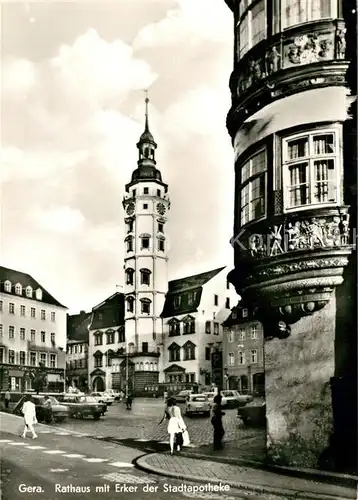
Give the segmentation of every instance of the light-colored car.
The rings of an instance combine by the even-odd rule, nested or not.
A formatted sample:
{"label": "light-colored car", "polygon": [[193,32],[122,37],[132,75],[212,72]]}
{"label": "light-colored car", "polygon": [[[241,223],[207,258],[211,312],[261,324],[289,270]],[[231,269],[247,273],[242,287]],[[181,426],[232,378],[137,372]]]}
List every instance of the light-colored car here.
{"label": "light-colored car", "polygon": [[92,397],[96,398],[96,399],[98,402],[107,404],[108,406],[113,404],[114,398],[115,397],[112,397],[108,394],[105,392],[93,392],[89,395]]}
{"label": "light-colored car", "polygon": [[206,392],[202,394],[206,396],[207,396],[208,400],[210,404],[210,405],[214,405],[213,404],[214,397],[218,394],[215,392]]}
{"label": "light-colored car", "polygon": [[192,392],[191,390],[182,390],[177,394],[173,396],[177,403],[185,403]]}
{"label": "light-colored car", "polygon": [[109,396],[114,398],[115,401],[118,401],[120,398],[120,392],[112,389],[108,389],[110,390],[106,391]]}
{"label": "light-colored car", "polygon": [[190,394],[186,403],[186,407],[185,414],[189,416],[196,414],[201,414],[207,417],[211,416],[210,415],[211,406],[207,396],[203,394]]}
{"label": "light-colored car", "polygon": [[236,408],[240,406],[244,406],[245,405],[253,399],[252,396],[248,395],[243,395],[238,392],[239,391],[233,390],[223,390],[225,391],[221,391],[222,399],[221,406],[227,408]]}

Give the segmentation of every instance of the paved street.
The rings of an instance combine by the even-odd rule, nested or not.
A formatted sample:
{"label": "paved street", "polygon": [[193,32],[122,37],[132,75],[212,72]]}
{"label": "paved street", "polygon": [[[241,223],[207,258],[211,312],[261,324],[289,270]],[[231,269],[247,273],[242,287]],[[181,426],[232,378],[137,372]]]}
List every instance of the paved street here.
{"label": "paved street", "polygon": [[[211,492],[180,491],[183,486],[187,489],[202,486],[197,483],[167,478],[143,472],[135,468],[131,462],[141,454],[120,445],[111,445],[89,438],[57,432],[45,432],[45,427],[38,429],[40,437],[36,440],[24,439],[11,433],[0,432],[0,439],[2,500],[38,499],[40,494],[44,500],[66,500],[81,496],[85,498],[96,499],[104,496],[109,499],[122,495],[123,498],[143,499],[155,495],[156,500],[165,500],[171,493],[174,498],[188,498],[214,500],[228,500],[243,499],[264,500],[260,495],[250,495],[228,486],[226,491],[221,493]],[[265,500],[277,500],[277,497],[272,495]]]}
{"label": "paved street", "polygon": [[[168,438],[166,421],[158,425],[163,415],[165,401],[157,399],[143,399],[135,399],[131,412],[126,409],[124,403],[116,402],[108,408],[106,415],[98,421],[89,420],[69,420],[60,427],[94,436],[113,439],[128,445],[134,445],[146,451],[161,451],[167,447]],[[225,410],[223,420],[225,431],[225,441],[234,441],[239,443],[248,439],[257,438],[258,442],[265,446],[265,434],[263,429],[245,427],[236,417],[236,409]],[[213,431],[210,418],[196,417],[189,418],[184,415],[184,406],[180,404],[193,446],[198,447],[212,443],[212,435]]]}

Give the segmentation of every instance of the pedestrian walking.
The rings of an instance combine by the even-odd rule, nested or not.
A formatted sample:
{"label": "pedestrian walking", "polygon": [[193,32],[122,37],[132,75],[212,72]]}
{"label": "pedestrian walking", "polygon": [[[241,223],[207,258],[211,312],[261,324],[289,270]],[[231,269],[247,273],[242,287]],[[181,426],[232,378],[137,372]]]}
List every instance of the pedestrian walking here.
{"label": "pedestrian walking", "polygon": [[169,398],[167,404],[167,411],[169,418],[168,427],[168,431],[170,439],[170,452],[172,456],[174,453],[174,444],[178,452],[180,452],[183,445],[183,434],[186,430],[186,426],[183,420],[180,409],[176,404],[175,398]]}
{"label": "pedestrian walking", "polygon": [[22,437],[26,439],[26,434],[29,430],[32,434],[32,438],[35,439],[38,437],[35,431],[33,426],[37,423],[36,414],[36,409],[35,405],[32,400],[31,396],[28,396],[22,408],[22,412],[24,416],[24,423],[25,425]]}
{"label": "pedestrian walking", "polygon": [[11,399],[11,395],[8,389],[5,393],[5,409],[8,409],[9,408],[9,404]]}
{"label": "pedestrian walking", "polygon": [[213,402],[214,402],[212,413],[211,423],[212,423],[214,429],[213,442],[213,446],[214,450],[218,450],[223,448],[222,442],[225,432],[222,421],[222,416],[226,414],[222,410],[221,404],[222,398],[221,394],[217,394],[214,398]]}
{"label": "pedestrian walking", "polygon": [[126,400],[126,406],[127,410],[131,410],[132,409],[132,405],[133,399],[131,393],[128,393]]}

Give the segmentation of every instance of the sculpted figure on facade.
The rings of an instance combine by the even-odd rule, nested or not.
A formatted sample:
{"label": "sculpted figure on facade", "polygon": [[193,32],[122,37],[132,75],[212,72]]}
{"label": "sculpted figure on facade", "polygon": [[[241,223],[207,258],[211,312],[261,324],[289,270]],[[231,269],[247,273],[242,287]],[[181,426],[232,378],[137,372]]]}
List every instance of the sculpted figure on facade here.
{"label": "sculpted figure on facade", "polygon": [[346,28],[342,28],[337,30],[336,37],[336,58],[339,59],[345,59],[346,45]]}
{"label": "sculpted figure on facade", "polygon": [[282,248],[282,234],[281,236],[282,225],[278,225],[280,226],[273,226],[270,230],[269,238],[270,244],[270,254],[271,256],[276,255],[280,253],[284,253],[284,251]]}
{"label": "sculpted figure on facade", "polygon": [[281,56],[278,51],[276,46],[273,46],[271,50],[266,55],[266,62],[267,72],[269,76],[273,73],[277,72],[280,68],[280,64]]}

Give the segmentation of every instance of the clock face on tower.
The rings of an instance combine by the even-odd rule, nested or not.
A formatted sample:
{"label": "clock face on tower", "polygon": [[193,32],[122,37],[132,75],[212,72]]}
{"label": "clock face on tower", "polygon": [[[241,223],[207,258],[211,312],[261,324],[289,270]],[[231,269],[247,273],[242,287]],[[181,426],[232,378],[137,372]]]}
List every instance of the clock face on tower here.
{"label": "clock face on tower", "polygon": [[134,212],[135,211],[135,207],[134,203],[129,203],[127,207],[126,211],[128,215],[132,215]]}
{"label": "clock face on tower", "polygon": [[165,205],[162,203],[158,203],[157,206],[157,210],[160,215],[164,215],[166,211]]}

